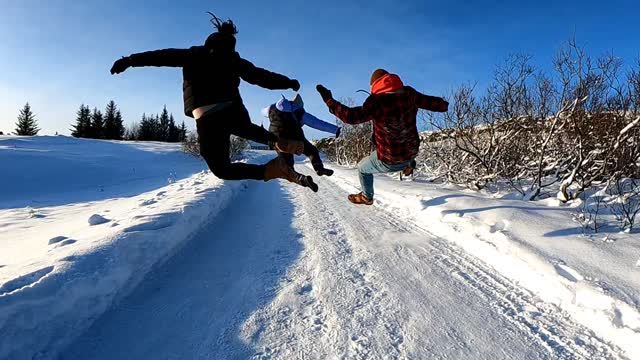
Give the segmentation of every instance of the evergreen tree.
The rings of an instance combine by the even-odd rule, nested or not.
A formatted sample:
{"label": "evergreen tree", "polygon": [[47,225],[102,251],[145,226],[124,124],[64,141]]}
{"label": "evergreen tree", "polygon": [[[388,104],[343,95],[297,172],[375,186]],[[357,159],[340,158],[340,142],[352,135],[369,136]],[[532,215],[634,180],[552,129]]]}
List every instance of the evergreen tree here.
{"label": "evergreen tree", "polygon": [[115,127],[116,131],[114,132],[116,140],[120,140],[124,139],[125,131],[124,122],[120,110],[116,110],[115,123]]}
{"label": "evergreen tree", "polygon": [[186,126],[184,121],[182,121],[182,123],[179,129],[179,136],[178,141],[180,142],[184,142],[187,136],[187,131]]}
{"label": "evergreen tree", "polygon": [[165,141],[165,142],[169,140],[170,132],[170,120],[166,105],[165,105],[161,114],[158,120],[158,132],[157,141]]}
{"label": "evergreen tree", "polygon": [[95,107],[91,116],[91,125],[89,135],[89,137],[97,139],[104,139],[104,120],[103,115],[100,110]]}
{"label": "evergreen tree", "polygon": [[176,126],[174,118],[172,114],[170,114],[169,119],[169,135],[167,141],[172,142],[179,142],[180,140],[180,132],[179,134],[180,129]]}
{"label": "evergreen tree", "polygon": [[88,137],[90,131],[91,125],[91,111],[89,107],[82,104],[77,112],[77,116],[75,125],[73,125],[72,132],[72,136],[77,137]]}
{"label": "evergreen tree", "polygon": [[28,102],[23,107],[20,111],[16,125],[15,135],[32,136],[36,135],[39,131],[38,125],[34,115]]}
{"label": "evergreen tree", "polygon": [[133,122],[125,129],[124,140],[130,141],[137,140],[138,140],[139,126],[138,122]]}
{"label": "evergreen tree", "polygon": [[115,103],[112,99],[107,105],[104,116],[104,137],[107,139],[119,139],[121,138],[120,134],[120,130],[116,121],[117,108]]}
{"label": "evergreen tree", "polygon": [[143,114],[139,127],[137,137],[138,140],[147,141],[151,141],[156,139],[157,133],[157,127],[155,118],[152,116],[147,117],[146,114]]}

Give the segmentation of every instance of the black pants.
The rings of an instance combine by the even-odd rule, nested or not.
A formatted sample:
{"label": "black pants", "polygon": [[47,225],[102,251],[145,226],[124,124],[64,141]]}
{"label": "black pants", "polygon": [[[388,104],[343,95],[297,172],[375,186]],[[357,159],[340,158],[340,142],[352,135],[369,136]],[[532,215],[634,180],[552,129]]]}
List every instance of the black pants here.
{"label": "black pants", "polygon": [[[286,139],[301,141],[304,143],[303,154],[308,157],[315,171],[325,168],[320,157],[318,149],[311,143],[307,140],[302,129],[299,125],[288,124],[284,127],[279,127],[272,124],[269,129],[269,131],[279,137]],[[294,158],[292,154],[279,153],[279,155],[285,159],[289,165],[294,166]]]}
{"label": "black pants", "polygon": [[[305,138],[303,136],[304,149],[303,154],[309,158],[314,170],[318,171],[324,168],[324,166],[320,157],[318,149]],[[285,159],[289,165],[293,167],[294,163],[294,157],[292,154],[282,153],[279,152],[279,156]],[[298,138],[294,140],[299,140]]]}
{"label": "black pants", "polygon": [[251,179],[258,180],[264,179],[265,166],[231,162],[229,150],[230,144],[230,136],[234,135],[264,144],[268,144],[277,141],[278,137],[263,128],[252,123],[245,107],[241,102],[235,102],[228,107],[215,112],[206,114],[196,121],[200,147],[200,154],[204,158],[213,174],[219,178],[227,180]]}

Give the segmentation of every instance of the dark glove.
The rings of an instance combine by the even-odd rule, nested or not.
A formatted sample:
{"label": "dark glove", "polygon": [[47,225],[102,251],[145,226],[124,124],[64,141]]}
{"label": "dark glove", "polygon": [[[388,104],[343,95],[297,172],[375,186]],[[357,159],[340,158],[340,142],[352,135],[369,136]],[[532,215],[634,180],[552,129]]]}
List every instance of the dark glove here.
{"label": "dark glove", "polygon": [[122,58],[115,61],[110,71],[112,75],[114,74],[118,74],[123,72],[128,68],[132,66],[130,57],[122,57]]}
{"label": "dark glove", "polygon": [[290,88],[294,91],[298,92],[300,88],[300,84],[299,81],[294,79],[291,82]]}
{"label": "dark glove", "polygon": [[332,94],[330,90],[321,85],[317,85],[316,88],[322,98],[325,102],[331,99],[333,99]]}
{"label": "dark glove", "polygon": [[341,131],[341,127],[338,127],[335,135],[335,138],[338,138],[340,135]]}

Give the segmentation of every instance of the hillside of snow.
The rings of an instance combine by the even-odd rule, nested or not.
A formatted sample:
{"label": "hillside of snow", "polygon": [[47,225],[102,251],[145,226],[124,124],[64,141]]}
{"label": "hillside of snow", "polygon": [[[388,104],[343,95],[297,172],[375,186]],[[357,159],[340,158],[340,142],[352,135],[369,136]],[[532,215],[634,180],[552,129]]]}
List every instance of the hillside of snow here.
{"label": "hillside of snow", "polygon": [[[202,161],[181,153],[179,145],[101,141],[60,137],[0,137],[0,163],[3,167],[0,197],[0,359],[233,358],[278,359],[305,358],[444,358],[467,359],[523,358],[532,359],[640,359],[640,233],[618,233],[584,236],[572,218],[577,204],[564,205],[551,201],[527,202],[419,181],[400,181],[388,176],[376,176],[376,201],[373,207],[354,206],[345,197],[357,189],[357,171],[326,164],[337,171],[332,177],[316,177],[301,157],[297,170],[314,176],[321,190],[317,193],[287,182],[223,181],[210,174]],[[248,152],[246,161],[264,163],[276,153]]]}
{"label": "hillside of snow", "polygon": [[35,355],[47,357],[50,352],[63,346],[80,333],[100,314],[137,284],[154,264],[165,259],[211,216],[221,210],[241,187],[241,183],[226,184],[205,172],[206,164],[181,152],[179,144],[114,142],[57,137],[0,137],[0,162],[3,168],[0,203],[0,358],[30,358]]}

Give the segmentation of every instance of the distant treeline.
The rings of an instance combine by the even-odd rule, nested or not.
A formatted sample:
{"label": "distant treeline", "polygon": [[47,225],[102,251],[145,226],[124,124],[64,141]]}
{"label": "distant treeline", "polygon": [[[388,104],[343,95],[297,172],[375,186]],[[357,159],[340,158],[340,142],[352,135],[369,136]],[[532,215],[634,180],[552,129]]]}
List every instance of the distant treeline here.
{"label": "distant treeline", "polygon": [[140,122],[134,122],[129,128],[125,129],[122,116],[114,101],[110,101],[106,107],[104,113],[95,108],[92,111],[89,106],[82,104],[78,110],[76,120],[71,130],[72,136],[77,137],[98,139],[119,140],[159,141],[170,142],[181,142],[185,138],[187,130],[183,120],[180,127],[176,126],[173,115],[168,112],[165,105],[160,115],[149,115],[143,114]]}

